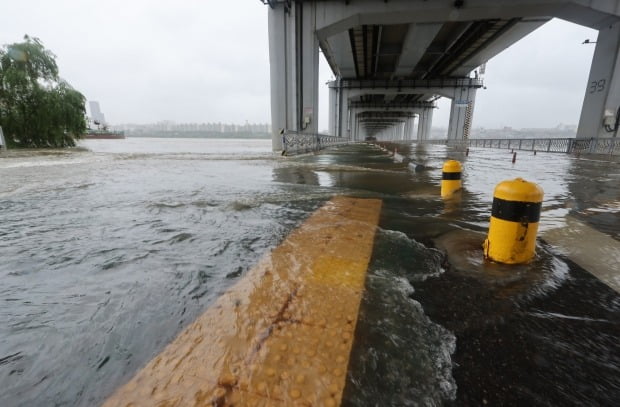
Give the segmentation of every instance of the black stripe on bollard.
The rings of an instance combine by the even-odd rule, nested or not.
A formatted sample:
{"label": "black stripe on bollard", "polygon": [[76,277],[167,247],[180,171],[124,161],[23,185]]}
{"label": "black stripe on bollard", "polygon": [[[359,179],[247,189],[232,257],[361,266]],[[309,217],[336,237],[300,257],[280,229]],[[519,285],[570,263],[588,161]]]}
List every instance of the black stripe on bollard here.
{"label": "black stripe on bollard", "polygon": [[529,202],[509,201],[497,198],[494,198],[492,205],[492,216],[499,219],[514,222],[520,222],[535,223],[539,222],[542,203],[540,202]]}
{"label": "black stripe on bollard", "polygon": [[460,180],[461,178],[461,173],[459,172],[442,172],[442,179],[445,180]]}

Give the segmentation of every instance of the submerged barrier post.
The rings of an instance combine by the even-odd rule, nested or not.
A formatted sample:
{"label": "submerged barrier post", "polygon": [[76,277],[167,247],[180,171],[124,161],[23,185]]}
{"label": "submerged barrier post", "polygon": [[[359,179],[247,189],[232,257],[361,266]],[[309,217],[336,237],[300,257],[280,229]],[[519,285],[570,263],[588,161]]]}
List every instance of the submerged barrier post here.
{"label": "submerged barrier post", "polygon": [[449,160],[444,163],[442,171],[441,194],[442,197],[448,197],[458,190],[460,190],[462,186],[461,177],[462,167],[459,161],[453,160]]}
{"label": "submerged barrier post", "polygon": [[513,152],[512,163],[514,164],[516,162],[516,158],[517,154],[516,152]]}
{"label": "submerged barrier post", "polygon": [[469,148],[467,148],[466,151],[465,155],[468,156],[469,154]]}
{"label": "submerged barrier post", "polygon": [[500,263],[513,264],[528,262],[535,254],[535,245],[544,191],[538,185],[519,178],[512,180],[507,180],[500,183],[495,188],[488,236],[483,245],[484,257]]}

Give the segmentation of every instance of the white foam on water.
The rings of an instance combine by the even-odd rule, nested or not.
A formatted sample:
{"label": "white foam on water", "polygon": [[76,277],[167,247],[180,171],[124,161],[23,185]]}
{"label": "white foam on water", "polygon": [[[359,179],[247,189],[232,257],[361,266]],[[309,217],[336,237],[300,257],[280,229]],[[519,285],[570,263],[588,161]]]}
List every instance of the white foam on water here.
{"label": "white foam on water", "polygon": [[[359,349],[354,350],[349,379],[351,389],[346,396],[348,403],[352,405],[420,405],[439,406],[450,400],[455,400],[457,386],[452,374],[453,366],[451,356],[456,348],[456,338],[453,333],[429,319],[420,303],[411,297],[415,290],[408,276],[404,275],[401,268],[383,264],[377,268],[372,265],[368,275],[366,292],[358,329],[359,335],[363,338]],[[418,250],[418,255],[423,256],[433,252],[399,232],[391,231],[381,231],[379,238],[390,241],[397,239],[409,246]],[[376,380],[377,375],[381,377],[381,381]]]}

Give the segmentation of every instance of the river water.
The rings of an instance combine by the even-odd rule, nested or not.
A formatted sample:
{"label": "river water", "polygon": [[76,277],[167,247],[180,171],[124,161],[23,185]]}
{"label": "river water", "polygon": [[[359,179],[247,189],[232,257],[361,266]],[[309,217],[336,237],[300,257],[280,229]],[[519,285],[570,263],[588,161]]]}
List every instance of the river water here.
{"label": "river water", "polygon": [[[545,232],[561,230],[572,218],[617,243],[620,239],[620,166],[618,162],[520,151],[514,165],[507,150],[471,149],[469,156],[442,146],[397,145],[399,152],[425,168],[399,163],[375,145],[348,145],[305,156],[286,158],[271,155],[270,140],[162,139],[130,138],[123,140],[83,140],[83,150],[9,151],[0,160],[0,406],[97,405],[142,367],[221,294],[315,210],[334,195],[381,198],[384,202],[347,378],[343,404],[352,406],[519,405],[615,405],[620,398],[620,295],[586,271],[560,249],[544,240]],[[479,247],[488,224],[494,184],[517,175],[538,182],[545,191],[537,256],[530,264],[508,268],[481,261]],[[447,202],[438,198],[442,162],[448,158],[460,159],[464,166],[464,192]],[[602,272],[615,272],[613,245],[610,260],[602,259]]]}

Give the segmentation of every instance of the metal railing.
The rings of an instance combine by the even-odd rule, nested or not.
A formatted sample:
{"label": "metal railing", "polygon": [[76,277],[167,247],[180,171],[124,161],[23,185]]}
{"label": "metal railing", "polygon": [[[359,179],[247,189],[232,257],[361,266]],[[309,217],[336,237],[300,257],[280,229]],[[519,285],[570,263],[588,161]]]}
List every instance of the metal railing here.
{"label": "metal railing", "polygon": [[568,153],[572,152],[571,148],[572,144],[575,139],[565,138],[551,138],[547,139],[469,139],[469,146],[474,147],[484,147],[506,149],[511,149],[531,151],[557,152],[562,153]]}
{"label": "metal railing", "polygon": [[351,143],[349,139],[345,138],[321,134],[314,134],[290,132],[287,132],[282,135],[283,155],[291,155],[307,153],[321,150],[327,147],[332,146]]}
{"label": "metal railing", "polygon": [[558,153],[585,154],[614,155],[620,155],[620,138],[596,138],[586,139],[564,138],[529,138],[525,139],[480,139],[458,140],[429,140],[419,141],[419,143],[434,144],[462,147],[476,147],[546,152]]}
{"label": "metal railing", "polygon": [[[521,138],[519,139],[478,139],[458,140],[438,139],[424,140],[415,142],[424,144],[445,145],[462,148],[471,147],[477,147],[559,153],[582,154],[613,155],[620,155],[620,138],[596,138],[586,139],[564,138]],[[321,134],[314,134],[287,132],[282,135],[283,149],[283,155],[292,155],[318,151],[327,147],[351,143],[350,139]]]}

